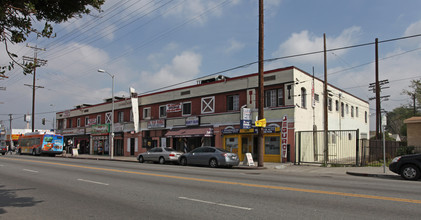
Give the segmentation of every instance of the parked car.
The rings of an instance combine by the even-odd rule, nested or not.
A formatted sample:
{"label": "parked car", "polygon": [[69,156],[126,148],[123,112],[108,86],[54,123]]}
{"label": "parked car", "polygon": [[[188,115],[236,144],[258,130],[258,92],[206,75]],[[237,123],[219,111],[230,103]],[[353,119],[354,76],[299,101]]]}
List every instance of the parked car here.
{"label": "parked car", "polygon": [[213,168],[220,166],[228,166],[226,167],[238,166],[240,162],[238,155],[236,153],[232,153],[224,149],[207,146],[204,147],[200,147],[193,150],[180,156],[179,161],[180,165],[207,165]]}
{"label": "parked car", "polygon": [[149,161],[158,162],[161,164],[163,164],[167,162],[178,162],[179,157],[184,153],[180,152],[179,152],[173,149],[174,148],[169,148],[155,147],[144,153],[139,154],[137,157],[139,163],[144,163],[142,162]]}
{"label": "parked car", "polygon": [[0,143],[0,152],[3,156],[4,155],[6,154],[8,149],[7,148],[6,142],[3,140],[1,140]]}
{"label": "parked car", "polygon": [[406,155],[395,157],[392,161],[392,162],[389,166],[389,170],[400,175],[405,179],[410,180],[416,180],[420,178],[421,176],[421,154],[414,154],[410,155]]}

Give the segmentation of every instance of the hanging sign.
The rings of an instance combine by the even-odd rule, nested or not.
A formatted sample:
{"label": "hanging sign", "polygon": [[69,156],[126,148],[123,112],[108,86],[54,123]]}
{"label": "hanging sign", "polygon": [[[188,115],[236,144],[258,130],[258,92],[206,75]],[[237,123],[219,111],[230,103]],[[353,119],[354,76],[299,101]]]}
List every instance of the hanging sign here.
{"label": "hanging sign", "polygon": [[281,151],[282,149],[281,155],[282,153],[282,158],[287,158],[287,146],[288,132],[288,128],[287,115],[284,115],[282,120],[281,137]]}

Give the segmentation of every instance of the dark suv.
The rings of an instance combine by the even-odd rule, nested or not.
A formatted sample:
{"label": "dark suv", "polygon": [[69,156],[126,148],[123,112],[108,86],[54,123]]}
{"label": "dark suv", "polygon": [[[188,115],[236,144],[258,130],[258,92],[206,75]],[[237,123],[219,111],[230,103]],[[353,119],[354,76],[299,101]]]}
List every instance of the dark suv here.
{"label": "dark suv", "polygon": [[421,154],[414,154],[410,155],[406,155],[395,157],[392,161],[392,162],[389,166],[389,170],[400,175],[405,179],[410,180],[416,180],[420,178],[421,176]]}

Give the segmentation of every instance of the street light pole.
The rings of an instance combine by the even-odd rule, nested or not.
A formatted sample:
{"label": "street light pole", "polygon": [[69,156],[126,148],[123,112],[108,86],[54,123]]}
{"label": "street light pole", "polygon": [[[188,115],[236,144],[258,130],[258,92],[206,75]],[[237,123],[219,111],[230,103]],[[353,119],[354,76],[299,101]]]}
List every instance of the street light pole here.
{"label": "street light pole", "polygon": [[114,75],[113,75],[102,69],[98,69],[98,72],[107,73],[112,79],[112,107],[111,124],[111,129],[110,136],[111,134],[110,141],[110,159],[113,159],[114,154],[113,150],[114,150],[114,115]]}

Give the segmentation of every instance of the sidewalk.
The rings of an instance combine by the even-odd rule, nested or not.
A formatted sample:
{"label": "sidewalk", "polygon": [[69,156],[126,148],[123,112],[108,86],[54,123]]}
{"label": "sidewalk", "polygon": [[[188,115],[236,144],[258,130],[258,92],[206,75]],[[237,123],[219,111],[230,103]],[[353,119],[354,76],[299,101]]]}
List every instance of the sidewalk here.
{"label": "sidewalk", "polygon": [[[275,163],[265,162],[264,167],[250,166],[243,165],[242,161],[239,166],[234,168],[238,169],[263,170],[261,169],[276,171],[274,172],[295,173],[304,173],[326,175],[344,175],[363,176],[367,177],[394,178],[400,178],[400,176],[390,171],[387,166],[384,171],[383,167],[323,167],[319,165],[295,165],[292,163]],[[70,154],[57,155],[60,157],[78,159],[106,160],[111,160],[110,156],[106,155],[105,156],[99,155],[91,155],[81,154],[75,157]],[[138,162],[137,158],[134,156],[129,157],[123,156],[114,156],[112,160],[114,161],[133,162]]]}

